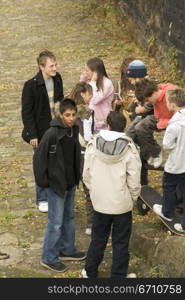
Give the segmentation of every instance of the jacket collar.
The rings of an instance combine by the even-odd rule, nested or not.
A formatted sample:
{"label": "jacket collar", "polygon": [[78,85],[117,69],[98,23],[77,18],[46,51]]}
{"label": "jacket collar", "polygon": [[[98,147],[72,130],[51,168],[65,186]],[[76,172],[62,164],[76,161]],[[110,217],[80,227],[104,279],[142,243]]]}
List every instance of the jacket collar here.
{"label": "jacket collar", "polygon": [[37,81],[38,85],[42,85],[45,84],[43,76],[41,71],[39,71],[35,77]]}
{"label": "jacket collar", "polygon": [[114,141],[120,138],[124,138],[125,137],[125,133],[121,132],[112,131],[108,130],[102,130],[104,129],[100,130],[99,135],[106,141],[110,141],[108,142]]}
{"label": "jacket collar", "polygon": [[[37,81],[38,85],[44,85],[45,83],[41,70],[36,74],[35,78]],[[58,77],[57,74],[58,74],[57,72],[56,76],[54,76],[52,77],[55,83],[56,80],[57,82]]]}
{"label": "jacket collar", "polygon": [[67,132],[69,136],[70,135],[71,135],[72,132],[72,137],[76,139],[77,135],[78,136],[77,132],[78,134],[78,127],[77,125],[73,125],[70,129],[68,128],[62,127],[58,127],[59,131],[58,129],[58,140],[61,140],[66,134]]}
{"label": "jacket collar", "polygon": [[51,119],[50,126],[53,127],[57,128],[57,139],[59,140],[63,138],[66,134],[67,132],[70,136],[72,130],[72,135],[76,138],[78,135],[79,130],[77,125],[75,124],[73,125],[71,129],[64,126],[64,125],[61,119],[59,118],[61,117],[57,117],[52,120]]}

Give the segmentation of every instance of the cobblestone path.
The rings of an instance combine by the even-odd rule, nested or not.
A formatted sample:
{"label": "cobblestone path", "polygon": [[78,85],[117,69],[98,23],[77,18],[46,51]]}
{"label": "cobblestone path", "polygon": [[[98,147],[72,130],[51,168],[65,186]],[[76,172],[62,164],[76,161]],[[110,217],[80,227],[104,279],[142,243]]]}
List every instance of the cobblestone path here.
{"label": "cobblestone path", "polygon": [[[26,80],[34,76],[37,71],[36,57],[38,53],[44,49],[49,49],[56,54],[60,71],[63,77],[65,94],[69,92],[79,78],[80,73],[86,61],[90,57],[100,55],[103,59],[110,77],[114,80],[118,77],[118,68],[122,58],[120,48],[115,44],[113,48],[115,37],[108,38],[108,32],[102,27],[102,20],[95,19],[88,10],[87,1],[73,0],[22,0],[18,1],[2,0],[0,9],[1,19],[1,25],[0,36],[1,40],[0,51],[1,72],[0,89],[0,104],[1,108],[0,115],[0,250],[10,253],[10,259],[0,261],[0,277],[41,277],[46,276],[53,277],[57,274],[45,270],[39,263],[45,226],[47,221],[47,215],[38,212],[35,203],[35,195],[32,168],[32,148],[21,140],[22,123],[20,115],[21,109],[20,103],[23,84]],[[83,199],[76,204],[77,224],[77,246],[86,251],[89,241],[89,237],[83,235],[85,223],[84,217]],[[83,264],[70,263],[70,272],[58,276],[73,277],[78,277]],[[78,192],[79,199],[84,197]]]}

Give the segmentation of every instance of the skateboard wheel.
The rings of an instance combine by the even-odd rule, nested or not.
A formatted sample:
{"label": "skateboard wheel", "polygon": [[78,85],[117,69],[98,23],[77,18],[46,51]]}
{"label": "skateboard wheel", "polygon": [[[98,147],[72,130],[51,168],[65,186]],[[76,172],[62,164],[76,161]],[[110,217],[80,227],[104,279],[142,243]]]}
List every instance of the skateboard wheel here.
{"label": "skateboard wheel", "polygon": [[143,216],[147,214],[150,209],[149,208],[143,201],[141,198],[138,198],[137,201],[137,208],[140,216],[141,215]]}

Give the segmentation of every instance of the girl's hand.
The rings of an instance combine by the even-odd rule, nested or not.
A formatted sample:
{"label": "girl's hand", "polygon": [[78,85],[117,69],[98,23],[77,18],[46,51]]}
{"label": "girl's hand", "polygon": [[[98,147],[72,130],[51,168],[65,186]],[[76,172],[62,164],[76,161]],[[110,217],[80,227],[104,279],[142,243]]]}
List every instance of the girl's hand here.
{"label": "girl's hand", "polygon": [[97,81],[98,77],[97,72],[93,72],[93,74],[91,80],[93,81]]}
{"label": "girl's hand", "polygon": [[132,100],[135,105],[140,105],[140,103],[137,98],[134,97],[133,100]]}

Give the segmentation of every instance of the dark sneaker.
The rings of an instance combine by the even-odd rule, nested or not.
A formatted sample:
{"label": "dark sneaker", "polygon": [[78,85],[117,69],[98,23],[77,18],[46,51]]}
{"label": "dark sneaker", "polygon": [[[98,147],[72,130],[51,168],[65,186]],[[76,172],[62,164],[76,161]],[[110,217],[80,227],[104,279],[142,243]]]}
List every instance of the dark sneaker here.
{"label": "dark sneaker", "polygon": [[58,272],[65,272],[68,268],[68,267],[64,265],[64,264],[60,262],[55,263],[51,264],[53,263],[47,263],[40,261],[40,264],[45,267],[53,271]]}
{"label": "dark sneaker", "polygon": [[71,255],[65,255],[62,253],[60,254],[60,258],[65,261],[80,261],[85,259],[86,257],[86,253],[84,252],[79,252],[81,251],[77,252]]}

